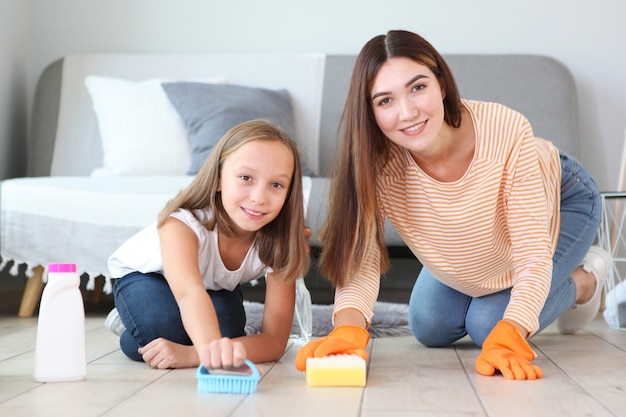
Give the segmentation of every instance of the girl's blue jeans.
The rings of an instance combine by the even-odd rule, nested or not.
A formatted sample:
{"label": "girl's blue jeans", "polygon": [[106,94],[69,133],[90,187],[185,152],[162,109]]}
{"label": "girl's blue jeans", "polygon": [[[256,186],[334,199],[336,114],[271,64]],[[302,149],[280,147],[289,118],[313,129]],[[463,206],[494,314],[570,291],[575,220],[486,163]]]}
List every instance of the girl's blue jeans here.
{"label": "girl's blue jeans", "polygon": [[[561,218],[560,232],[556,249],[553,259],[553,272],[550,290],[539,318],[540,329],[534,334],[539,333],[575,304],[576,290],[574,282],[570,275],[579,266],[596,237],[601,217],[601,201],[598,187],[586,169],[574,158],[561,153],[561,165],[562,175],[560,212]],[[412,333],[421,344],[433,347],[447,346],[467,335],[480,347],[498,321],[502,319],[505,310],[509,302],[511,289],[480,297],[470,297],[447,286],[436,279],[427,269],[423,267],[412,291],[409,304],[409,323]]]}
{"label": "girl's blue jeans", "polygon": [[[138,272],[133,272],[115,281],[114,288],[114,294],[115,304],[121,319],[126,328],[120,337],[120,347],[124,354],[133,360],[142,361],[142,357],[137,350],[153,340],[160,337],[184,345],[192,345],[192,341],[184,329],[178,305],[168,284],[163,275],[156,273],[145,274]],[[225,290],[215,291],[208,290],[216,311],[222,336],[233,338],[245,335],[246,316],[243,304],[243,292],[239,285],[233,292]]]}

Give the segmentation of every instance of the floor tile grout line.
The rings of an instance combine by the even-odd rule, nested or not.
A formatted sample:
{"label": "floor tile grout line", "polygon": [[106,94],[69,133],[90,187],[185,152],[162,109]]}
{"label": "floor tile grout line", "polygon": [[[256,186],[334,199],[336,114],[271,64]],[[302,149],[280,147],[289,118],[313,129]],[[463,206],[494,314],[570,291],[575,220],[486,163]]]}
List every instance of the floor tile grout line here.
{"label": "floor tile grout line", "polygon": [[603,332],[589,331],[587,331],[587,333],[603,341],[609,345],[617,349],[622,352],[626,353],[626,349],[605,338]]}
{"label": "floor tile grout line", "polygon": [[[590,398],[594,400],[598,405],[604,409],[611,415],[615,417],[620,417],[615,414],[599,399],[580,382],[573,376],[558,364],[554,359],[538,346],[533,343],[534,350],[537,350],[563,374],[569,381],[577,387],[583,392]],[[586,333],[592,334],[590,331]]]}
{"label": "floor tile grout line", "polygon": [[464,372],[466,378],[473,392],[475,397],[479,403],[485,417],[490,417],[486,406],[477,389],[473,379],[470,373],[477,372],[473,369],[468,369],[461,357],[459,352],[459,348],[453,345],[455,353],[460,364]]}

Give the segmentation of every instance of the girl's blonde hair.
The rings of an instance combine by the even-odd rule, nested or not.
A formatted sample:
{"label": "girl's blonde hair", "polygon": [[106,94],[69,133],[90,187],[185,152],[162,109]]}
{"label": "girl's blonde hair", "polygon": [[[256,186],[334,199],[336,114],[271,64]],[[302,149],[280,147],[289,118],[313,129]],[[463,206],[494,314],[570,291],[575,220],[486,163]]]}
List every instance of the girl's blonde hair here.
{"label": "girl's blonde hair", "polygon": [[257,140],[266,141],[277,141],[284,144],[292,153],[294,160],[294,169],[286,200],[278,216],[271,222],[256,232],[254,244],[258,251],[260,260],[274,270],[274,276],[281,281],[290,281],[302,276],[307,272],[310,260],[304,235],[304,208],[302,182],[302,168],[296,145],[283,128],[262,119],[256,119],[238,125],[229,130],[217,143],[192,182],[167,203],[159,214],[158,227],[162,226],[172,213],[179,209],[185,209],[192,212],[197,209],[210,209],[211,216],[204,224],[211,232],[217,226],[222,233],[233,236],[234,224],[224,209],[218,189],[221,169],[224,162],[231,154],[247,143]]}
{"label": "girl's blonde hair", "polygon": [[406,57],[429,68],[435,75],[444,93],[444,122],[455,128],[459,128],[461,122],[462,104],[453,74],[442,56],[423,37],[408,31],[395,30],[371,39],[362,49],[357,58],[352,75],[345,107],[341,118],[337,151],[332,169],[332,182],[329,198],[329,214],[320,232],[322,251],[319,264],[321,273],[336,286],[343,286],[364,261],[369,248],[376,246],[380,254],[380,270],[384,273],[390,265],[383,232],[384,218],[377,205],[377,174],[387,161],[391,145],[378,126],[371,105],[371,89],[380,67],[392,57]]}

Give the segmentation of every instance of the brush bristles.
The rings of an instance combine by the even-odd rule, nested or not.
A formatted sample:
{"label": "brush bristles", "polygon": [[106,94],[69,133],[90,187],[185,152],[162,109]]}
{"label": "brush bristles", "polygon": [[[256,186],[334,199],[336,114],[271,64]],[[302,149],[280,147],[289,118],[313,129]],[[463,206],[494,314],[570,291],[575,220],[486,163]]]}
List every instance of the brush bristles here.
{"label": "brush bristles", "polygon": [[245,362],[248,367],[252,370],[252,374],[229,371],[225,373],[220,370],[209,371],[201,365],[197,369],[196,375],[198,382],[197,386],[199,392],[210,393],[250,394],[254,392],[260,379],[260,373],[254,364],[246,358]]}
{"label": "brush bristles", "polygon": [[198,391],[205,393],[218,393],[241,394],[252,394],[256,389],[257,385],[257,381],[237,379],[224,379],[215,377],[214,379],[208,380],[207,379],[198,381]]}

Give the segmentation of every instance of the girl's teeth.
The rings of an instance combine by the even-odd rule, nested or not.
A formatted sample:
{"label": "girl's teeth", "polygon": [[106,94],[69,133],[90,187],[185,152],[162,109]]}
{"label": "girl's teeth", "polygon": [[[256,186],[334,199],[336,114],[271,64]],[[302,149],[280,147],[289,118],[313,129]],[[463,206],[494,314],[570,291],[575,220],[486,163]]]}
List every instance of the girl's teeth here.
{"label": "girl's teeth", "polygon": [[262,214],[259,212],[253,211],[248,209],[244,209],[245,211],[254,216],[258,216]]}

